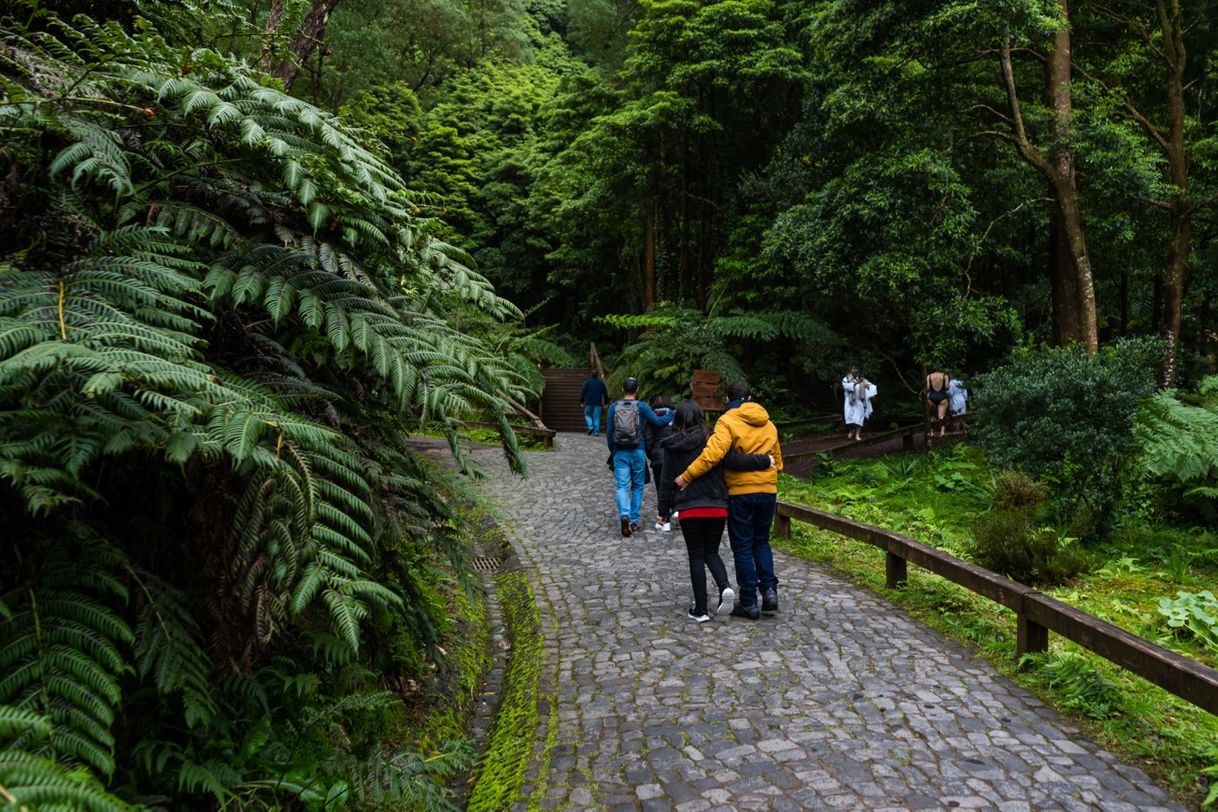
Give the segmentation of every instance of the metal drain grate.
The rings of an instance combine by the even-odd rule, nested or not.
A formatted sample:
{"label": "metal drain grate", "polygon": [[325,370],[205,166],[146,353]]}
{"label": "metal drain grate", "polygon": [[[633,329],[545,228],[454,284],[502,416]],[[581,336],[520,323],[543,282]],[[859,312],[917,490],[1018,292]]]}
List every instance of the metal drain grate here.
{"label": "metal drain grate", "polygon": [[476,556],[473,560],[473,564],[475,571],[482,572],[495,572],[500,568],[501,562],[498,558],[489,556]]}

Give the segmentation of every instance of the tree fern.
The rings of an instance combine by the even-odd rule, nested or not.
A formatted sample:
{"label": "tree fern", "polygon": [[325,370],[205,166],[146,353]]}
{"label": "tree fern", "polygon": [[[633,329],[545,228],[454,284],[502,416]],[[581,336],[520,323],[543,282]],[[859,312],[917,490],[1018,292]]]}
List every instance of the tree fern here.
{"label": "tree fern", "polygon": [[1186,402],[1179,393],[1168,391],[1156,393],[1139,411],[1134,431],[1141,443],[1140,463],[1149,476],[1173,480],[1186,485],[1186,494],[1218,499],[1218,376],[1210,376],[1203,380],[1199,395]]}
{"label": "tree fern", "polygon": [[[262,722],[289,727],[299,710],[253,677],[299,640],[327,641],[318,656],[330,664],[357,664],[381,625],[399,624],[419,647],[435,653],[441,620],[425,599],[435,559],[459,569],[465,556],[433,473],[405,449],[400,436],[426,420],[446,426],[453,443],[462,419],[490,414],[502,428],[505,454],[518,470],[522,466],[506,405],[536,389],[536,371],[513,353],[460,329],[466,323],[518,318],[458,248],[435,239],[399,178],[338,119],[272,87],[238,61],[204,49],[182,51],[141,23],[131,30],[80,18],[68,25],[48,17],[45,33],[6,32],[0,56],[6,94],[0,128],[22,182],[0,214],[0,509],[17,517],[12,566],[0,574],[0,785],[19,803],[120,809],[101,788],[123,757],[123,780],[195,803],[208,796],[222,803],[270,775],[236,730]],[[328,792],[360,792],[345,770],[331,771]],[[149,733],[129,729],[135,717]]]}
{"label": "tree fern", "polygon": [[[121,649],[132,641],[132,631],[113,606],[125,602],[128,594],[116,573],[126,561],[121,552],[101,540],[88,536],[80,540],[63,539],[39,552],[12,550],[16,571],[4,579],[3,600],[12,612],[0,625],[0,703],[43,715],[50,724],[49,736],[35,745],[35,728],[15,738],[12,746],[61,760],[86,764],[104,776],[114,771],[114,739],[111,729],[121,697],[119,678],[128,666]],[[89,570],[81,570],[80,559],[92,562]]]}

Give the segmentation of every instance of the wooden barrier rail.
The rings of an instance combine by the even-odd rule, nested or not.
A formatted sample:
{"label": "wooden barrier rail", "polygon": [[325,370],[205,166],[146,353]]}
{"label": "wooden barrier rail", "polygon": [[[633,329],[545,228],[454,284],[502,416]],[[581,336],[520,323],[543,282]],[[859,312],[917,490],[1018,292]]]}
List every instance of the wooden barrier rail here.
{"label": "wooden barrier rail", "polygon": [[882,444],[898,437],[903,438],[903,450],[908,453],[914,450],[914,436],[923,431],[925,427],[921,424],[903,427],[867,437],[861,440],[845,442],[841,445],[819,450],[790,453],[783,453],[784,461],[813,456],[817,456],[822,453],[834,455],[840,452]]}
{"label": "wooden barrier rail", "polygon": [[780,433],[794,429],[808,426],[828,423],[838,425],[842,424],[842,415],[836,412],[834,413],[825,413],[810,418],[806,418],[781,422],[775,424],[777,429]]}
{"label": "wooden barrier rail", "polygon": [[1017,626],[1016,657],[1048,649],[1048,631],[1054,632],[1211,713],[1218,714],[1218,671],[1146,640],[1116,626],[995,573],[904,536],[809,507],[780,501],[775,516],[775,535],[788,538],[793,518],[882,549],[886,551],[886,576],[888,588],[901,588],[907,581],[907,563],[912,562],[1016,612]]}
{"label": "wooden barrier rail", "polygon": [[[552,429],[541,427],[518,425],[513,425],[512,428],[515,433],[520,434],[525,434],[542,437],[543,448],[550,448],[556,435],[556,431]],[[499,426],[495,423],[476,421],[469,421],[464,424],[469,427],[498,430]]]}

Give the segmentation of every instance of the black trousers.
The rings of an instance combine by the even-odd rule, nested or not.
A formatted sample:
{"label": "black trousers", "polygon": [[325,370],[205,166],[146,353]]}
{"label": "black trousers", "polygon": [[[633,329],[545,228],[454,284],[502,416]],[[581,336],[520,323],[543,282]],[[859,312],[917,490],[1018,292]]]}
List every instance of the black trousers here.
{"label": "black trousers", "polygon": [[708,567],[720,593],[729,583],[726,568],[718,552],[726,521],[724,518],[686,518],[681,517],[680,524],[687,550],[689,561],[691,585],[694,593],[693,614],[707,614],[707,588],[704,568]]}

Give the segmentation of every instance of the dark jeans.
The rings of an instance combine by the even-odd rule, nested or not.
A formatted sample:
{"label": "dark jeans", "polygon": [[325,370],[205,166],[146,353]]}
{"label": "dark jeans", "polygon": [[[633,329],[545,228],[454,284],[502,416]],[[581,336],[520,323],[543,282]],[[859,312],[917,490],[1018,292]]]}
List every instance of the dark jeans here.
{"label": "dark jeans", "polygon": [[754,493],[729,497],[728,531],[740,593],[739,600],[742,605],[753,606],[758,603],[758,592],[777,588],[778,580],[774,572],[773,558],[769,540],[771,528],[776,508],[776,494]]}
{"label": "dark jeans", "polygon": [[651,463],[650,466],[652,474],[652,481],[656,489],[657,505],[659,504],[660,490],[660,478],[662,470],[662,464]]}
{"label": "dark jeans", "polygon": [[691,585],[694,592],[693,614],[707,614],[707,588],[704,567],[709,568],[719,591],[729,585],[726,569],[718,551],[725,523],[723,518],[693,518],[681,520],[680,524],[688,554]]}

